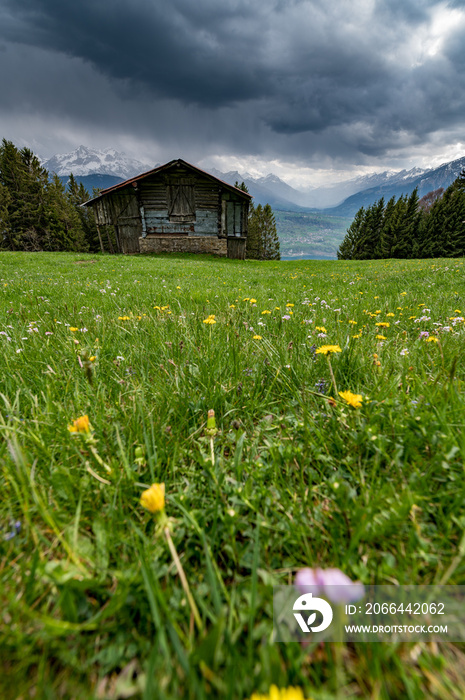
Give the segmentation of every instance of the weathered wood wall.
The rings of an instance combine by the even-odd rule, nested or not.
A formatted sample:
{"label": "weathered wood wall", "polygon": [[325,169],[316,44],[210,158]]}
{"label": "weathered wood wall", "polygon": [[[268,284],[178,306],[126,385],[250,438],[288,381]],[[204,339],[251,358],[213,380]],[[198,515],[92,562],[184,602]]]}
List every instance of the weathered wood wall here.
{"label": "weathered wood wall", "polygon": [[[97,225],[114,225],[120,252],[127,253],[140,252],[140,240],[148,236],[168,237],[172,236],[228,238],[227,248],[229,257],[243,258],[245,253],[245,238],[247,234],[248,202],[215,181],[184,168],[178,168],[162,173],[158,173],[102,196],[94,205]],[[238,238],[237,243],[229,242],[230,237]]]}
{"label": "weathered wood wall", "polygon": [[245,260],[246,248],[246,238],[234,236],[235,237],[227,237],[227,254],[228,258],[238,259]]}
{"label": "weathered wood wall", "polygon": [[123,253],[132,253],[139,252],[139,245],[138,240],[142,230],[140,214],[137,199],[134,192],[123,190],[119,193],[112,193],[112,195],[107,197],[103,197],[96,203],[95,208],[96,219],[97,225],[114,225],[119,251]]}
{"label": "weathered wood wall", "polygon": [[[140,183],[140,200],[143,205],[147,234],[170,235],[216,235],[220,233],[219,227],[218,210],[220,199],[220,187],[206,178],[187,178],[186,173],[181,172],[177,178],[173,176],[167,177],[160,180],[146,180]],[[193,189],[195,213],[190,221],[170,220],[169,205],[169,189],[175,186],[176,178],[179,183],[185,184],[190,183]],[[186,215],[186,219],[190,218]]]}

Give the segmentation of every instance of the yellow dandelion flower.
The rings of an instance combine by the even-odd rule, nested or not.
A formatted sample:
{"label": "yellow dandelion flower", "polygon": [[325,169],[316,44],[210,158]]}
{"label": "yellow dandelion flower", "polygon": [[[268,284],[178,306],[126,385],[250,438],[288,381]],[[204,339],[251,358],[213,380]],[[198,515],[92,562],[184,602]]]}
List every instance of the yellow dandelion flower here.
{"label": "yellow dandelion flower", "polygon": [[271,311],[269,310],[264,310],[260,313],[262,313],[262,315],[269,314],[271,314]]}
{"label": "yellow dandelion flower", "polygon": [[349,320],[348,323],[353,325],[357,325],[358,321],[357,323],[355,320]]}
{"label": "yellow dandelion flower", "polygon": [[294,304],[292,303],[288,303],[287,302],[286,307],[294,307]]}
{"label": "yellow dandelion flower", "polygon": [[381,340],[386,340],[386,336],[380,335],[382,334],[377,334],[376,337],[376,339]]}
{"label": "yellow dandelion flower", "polygon": [[79,330],[77,327],[71,327],[68,329],[72,332],[75,332]]}
{"label": "yellow dandelion flower", "polygon": [[213,318],[209,317],[207,319],[203,320],[203,323],[208,324],[215,324],[216,322],[217,321]]}
{"label": "yellow dandelion flower", "polygon": [[348,390],[343,392],[338,392],[341,397],[350,405],[355,408],[360,408],[362,405],[363,396],[361,395],[355,394]]}
{"label": "yellow dandelion flower", "polygon": [[89,359],[90,362],[94,362],[96,360],[96,356],[94,355],[92,356],[90,356]]}
{"label": "yellow dandelion flower", "polygon": [[68,425],[68,431],[75,433],[89,433],[91,429],[89,420],[88,415],[83,415],[74,420],[72,425]]}
{"label": "yellow dandelion flower", "polygon": [[339,345],[324,345],[314,351],[317,354],[322,354],[326,355],[329,353],[342,352],[342,351]]}
{"label": "yellow dandelion flower", "polygon": [[396,315],[392,312],[390,312],[385,315],[388,317],[393,317]]}
{"label": "yellow dandelion flower", "polygon": [[437,337],[431,336],[426,339],[426,342],[433,342],[438,343],[439,341],[439,339]]}
{"label": "yellow dandelion flower", "polygon": [[248,301],[252,304],[255,303],[258,301],[256,299],[252,298]]}
{"label": "yellow dandelion flower", "polygon": [[352,334],[352,338],[357,339],[361,337],[361,333],[353,335]]}
{"label": "yellow dandelion flower", "polygon": [[151,513],[161,512],[165,506],[165,483],[155,483],[150,486],[150,488],[141,493],[140,504]]}
{"label": "yellow dandelion flower", "polygon": [[390,323],[388,322],[377,322],[375,325],[375,326],[380,327],[390,327]]}
{"label": "yellow dandelion flower", "polygon": [[317,330],[321,332],[325,333],[327,332],[325,327],[315,326],[315,330]]}
{"label": "yellow dandelion flower", "polygon": [[255,335],[254,334],[253,339],[257,340],[261,340],[262,338],[263,337],[259,335]]}
{"label": "yellow dandelion flower", "polygon": [[269,692],[265,694],[257,693],[253,693],[249,700],[305,700],[302,689],[297,687],[279,688],[275,685],[271,685]]}
{"label": "yellow dandelion flower", "polygon": [[236,308],[235,304],[232,304],[228,307],[230,308],[234,308],[232,309]]}

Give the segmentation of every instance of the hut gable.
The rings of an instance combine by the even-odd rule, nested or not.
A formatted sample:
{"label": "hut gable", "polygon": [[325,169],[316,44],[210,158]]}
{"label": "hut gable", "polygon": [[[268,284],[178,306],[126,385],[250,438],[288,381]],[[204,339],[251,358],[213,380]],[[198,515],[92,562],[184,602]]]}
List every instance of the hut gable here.
{"label": "hut gable", "polygon": [[120,251],[124,253],[141,252],[210,252],[231,257],[244,257],[247,234],[248,206],[251,198],[249,194],[220,180],[200,169],[182,160],[178,159],[102,191],[99,195],[85,204],[94,208],[97,224],[114,226]]}

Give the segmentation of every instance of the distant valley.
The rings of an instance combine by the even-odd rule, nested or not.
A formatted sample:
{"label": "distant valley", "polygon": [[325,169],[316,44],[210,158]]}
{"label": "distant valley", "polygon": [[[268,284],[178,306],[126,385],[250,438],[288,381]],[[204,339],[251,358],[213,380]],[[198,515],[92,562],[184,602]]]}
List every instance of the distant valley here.
{"label": "distant valley", "polygon": [[[410,193],[416,188],[420,197],[440,187],[447,188],[458,176],[465,167],[465,157],[434,168],[423,170],[418,168],[396,172],[388,171],[355,178],[326,187],[309,189],[303,191],[295,189],[273,174],[258,178],[235,171],[224,172],[214,169],[208,169],[211,174],[231,184],[244,182],[254,198],[254,204],[270,204],[275,212],[282,255],[296,257],[335,258],[337,249],[355,213],[363,206],[368,206],[382,197],[386,200]],[[104,189],[158,166],[158,163],[148,166],[113,149],[102,151],[81,146],[74,151],[66,154],[58,154],[41,163],[50,172],[55,172],[66,185],[71,172],[78,182],[82,182],[91,197],[94,189]]]}

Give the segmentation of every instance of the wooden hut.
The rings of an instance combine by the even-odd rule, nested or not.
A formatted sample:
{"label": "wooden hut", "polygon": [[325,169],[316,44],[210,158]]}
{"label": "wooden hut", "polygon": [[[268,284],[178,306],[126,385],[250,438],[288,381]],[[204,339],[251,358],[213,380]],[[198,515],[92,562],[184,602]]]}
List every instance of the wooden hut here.
{"label": "wooden hut", "polygon": [[93,207],[98,227],[107,225],[114,227],[119,251],[123,253],[146,253],[179,252],[211,253],[232,258],[244,259],[246,250],[248,211],[251,195],[221,180],[182,160],[178,159],[101,191],[98,196],[86,202],[85,206]]}

